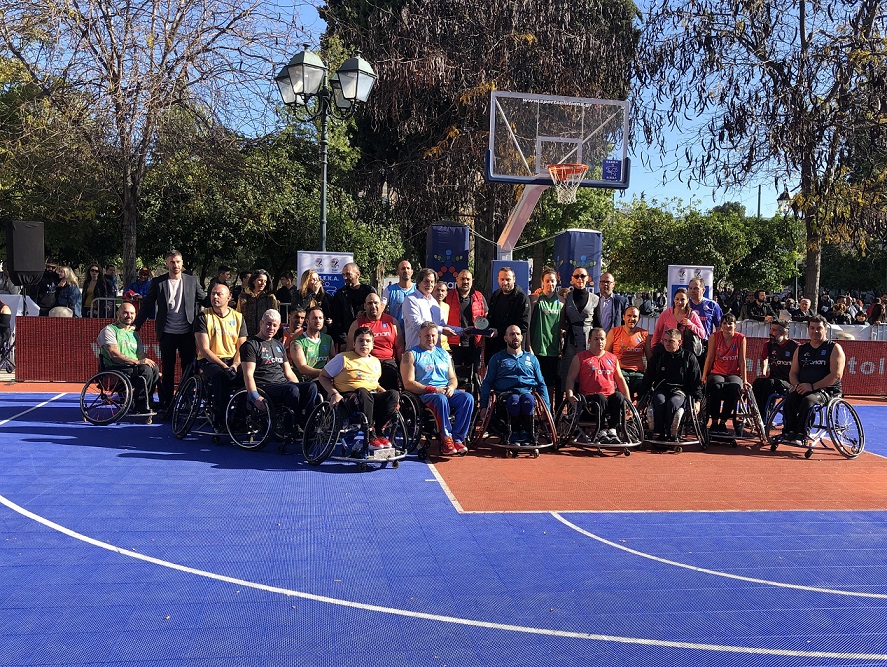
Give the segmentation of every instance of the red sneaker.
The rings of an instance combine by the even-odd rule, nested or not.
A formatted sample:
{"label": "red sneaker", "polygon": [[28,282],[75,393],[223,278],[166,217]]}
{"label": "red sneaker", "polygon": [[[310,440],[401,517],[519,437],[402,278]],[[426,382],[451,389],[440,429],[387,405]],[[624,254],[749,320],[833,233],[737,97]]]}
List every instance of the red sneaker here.
{"label": "red sneaker", "polygon": [[464,454],[468,452],[468,447],[462,442],[457,440],[453,443],[458,454]]}
{"label": "red sneaker", "polygon": [[441,437],[441,455],[446,456],[452,456],[458,453],[458,449],[457,449],[452,437],[446,436],[448,437]]}
{"label": "red sneaker", "polygon": [[371,450],[376,450],[389,447],[390,443],[385,439],[377,436],[370,439],[368,447]]}

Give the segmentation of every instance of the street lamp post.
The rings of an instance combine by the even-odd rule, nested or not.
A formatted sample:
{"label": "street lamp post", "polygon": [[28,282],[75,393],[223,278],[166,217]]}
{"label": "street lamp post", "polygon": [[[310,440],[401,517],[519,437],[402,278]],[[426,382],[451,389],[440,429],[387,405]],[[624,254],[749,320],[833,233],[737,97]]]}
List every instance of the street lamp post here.
{"label": "street lamp post", "polygon": [[[794,300],[797,305],[799,301],[798,271],[798,262],[796,245],[795,226],[791,226],[791,237],[793,245],[792,251],[794,262]],[[786,187],[777,199],[778,210],[783,213],[783,221],[785,225],[787,221],[787,214],[791,206],[791,197]]]}
{"label": "street lamp post", "polygon": [[329,138],[328,134],[330,117],[345,119],[353,113],[354,102],[366,102],[375,83],[376,76],[370,64],[357,52],[354,57],[347,59],[331,78],[327,79],[328,67],[318,55],[309,50],[306,43],[305,50],[295,55],[274,78],[284,103],[295,110],[304,109],[308,112],[303,120],[309,121],[320,120],[321,129],[320,136],[321,186],[320,199],[320,250],[326,252],[327,210],[327,183]]}

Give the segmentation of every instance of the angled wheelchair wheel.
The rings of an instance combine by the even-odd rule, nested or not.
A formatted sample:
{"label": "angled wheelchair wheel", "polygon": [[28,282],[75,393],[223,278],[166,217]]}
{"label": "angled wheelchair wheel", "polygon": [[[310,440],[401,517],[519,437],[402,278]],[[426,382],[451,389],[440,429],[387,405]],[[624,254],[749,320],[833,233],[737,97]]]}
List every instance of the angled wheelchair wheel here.
{"label": "angled wheelchair wheel", "polygon": [[699,441],[700,447],[703,451],[707,450],[710,444],[708,429],[706,425],[706,416],[702,409],[697,413],[693,408],[693,401],[691,400],[685,409],[685,413],[683,419],[688,426],[687,430],[692,431],[692,435]]}
{"label": "angled wheelchair wheel", "polygon": [[565,398],[558,411],[556,421],[556,430],[559,446],[563,446],[572,441],[576,433],[579,410],[577,410],[577,406]]}
{"label": "angled wheelchair wheel", "polygon": [[384,432],[384,437],[388,438],[398,455],[408,453],[411,443],[404,417],[397,411],[394,416],[386,426]]}
{"label": "angled wheelchair wheel", "polygon": [[172,419],[172,430],[177,438],[182,439],[189,434],[197,418],[201,406],[203,391],[203,382],[199,376],[193,375],[180,384],[173,406]]}
{"label": "angled wheelchair wheel", "polygon": [[[635,407],[629,400],[625,400],[624,431],[625,440],[627,445],[638,445],[642,443],[644,439],[644,430],[642,420],[638,411]],[[625,453],[628,454],[627,448]]]}
{"label": "angled wheelchair wheel", "polygon": [[762,445],[767,443],[768,439],[766,433],[766,428],[760,411],[753,393],[747,389],[745,399],[752,428],[759,441]]}
{"label": "angled wheelchair wheel", "polygon": [[765,436],[770,445],[771,452],[778,448],[779,440],[783,433],[783,402],[780,398],[772,403],[768,411],[768,415],[765,427]]}
{"label": "angled wheelchair wheel", "polygon": [[536,422],[536,432],[537,442],[544,445],[550,445],[556,448],[558,444],[557,432],[553,416],[547,402],[542,397],[540,393],[533,391],[536,402],[536,405],[534,418]]}
{"label": "angled wheelchair wheel", "polygon": [[827,420],[830,439],[835,448],[844,456],[849,459],[857,458],[864,451],[865,439],[863,427],[859,418],[853,407],[841,397],[830,401],[828,408]]}
{"label": "angled wheelchair wheel", "polygon": [[264,400],[266,410],[257,409],[250,400],[246,389],[241,389],[232,396],[226,409],[226,427],[233,442],[241,448],[249,450],[257,450],[263,448],[267,443],[271,435],[274,421],[274,408],[267,396],[259,389],[259,393]]}
{"label": "angled wheelchair wheel", "polygon": [[341,422],[336,410],[330,403],[325,401],[315,407],[308,419],[305,426],[303,440],[303,454],[310,465],[320,465],[330,456],[337,442],[341,427]]}
{"label": "angled wheelchair wheel", "polygon": [[424,405],[421,404],[421,400],[405,390],[400,393],[399,408],[399,413],[402,417],[406,433],[409,440],[409,445],[406,452],[412,453],[418,446],[422,436],[422,421],[424,413]]}
{"label": "angled wheelchair wheel", "polygon": [[80,406],[83,417],[86,421],[95,425],[107,425],[115,422],[125,415],[130,408],[132,401],[133,393],[131,384],[126,376],[115,371],[102,371],[91,378],[83,387],[80,398]]}

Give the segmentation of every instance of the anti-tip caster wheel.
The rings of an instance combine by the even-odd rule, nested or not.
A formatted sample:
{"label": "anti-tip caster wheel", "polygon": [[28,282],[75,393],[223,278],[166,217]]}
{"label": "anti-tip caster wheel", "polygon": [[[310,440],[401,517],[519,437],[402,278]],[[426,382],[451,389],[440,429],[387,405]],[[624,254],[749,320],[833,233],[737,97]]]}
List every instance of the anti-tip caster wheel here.
{"label": "anti-tip caster wheel", "polygon": [[778,445],[775,443],[774,443],[770,445],[770,451],[773,452],[777,451]]}
{"label": "anti-tip caster wheel", "polygon": [[365,472],[369,469],[366,463],[361,463],[359,464],[358,465],[358,471],[361,472]]}
{"label": "anti-tip caster wheel", "polygon": [[631,455],[631,451],[627,449],[624,450],[624,455],[627,457]]}
{"label": "anti-tip caster wheel", "polygon": [[674,448],[674,452],[677,454],[683,453],[682,452],[683,450],[681,446],[678,446]]}
{"label": "anti-tip caster wheel", "polygon": [[215,444],[220,444],[220,436],[216,435],[213,435],[212,438],[212,443]]}
{"label": "anti-tip caster wheel", "polygon": [[539,450],[537,449],[533,449],[532,453],[532,457],[534,458],[538,458],[539,456]]}
{"label": "anti-tip caster wheel", "polygon": [[400,462],[396,460],[392,462],[392,468],[395,469],[399,468]]}
{"label": "anti-tip caster wheel", "polygon": [[813,452],[812,449],[808,449],[805,453],[804,455],[805,459],[810,459],[812,455]]}

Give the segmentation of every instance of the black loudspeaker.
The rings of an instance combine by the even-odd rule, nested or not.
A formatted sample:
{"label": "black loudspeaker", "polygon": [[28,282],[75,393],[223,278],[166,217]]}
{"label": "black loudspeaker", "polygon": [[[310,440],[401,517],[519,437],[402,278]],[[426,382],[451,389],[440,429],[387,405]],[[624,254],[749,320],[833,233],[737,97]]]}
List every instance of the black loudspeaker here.
{"label": "black loudspeaker", "polygon": [[29,221],[9,220],[7,224],[6,236],[7,248],[7,256],[6,267],[13,283],[20,286],[26,286],[38,283],[45,272],[44,239],[44,224],[40,221]]}

